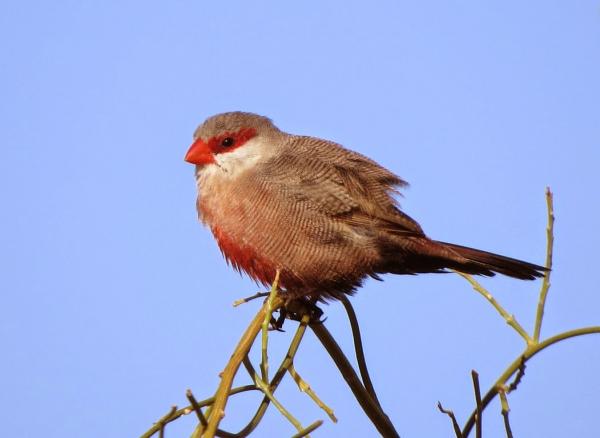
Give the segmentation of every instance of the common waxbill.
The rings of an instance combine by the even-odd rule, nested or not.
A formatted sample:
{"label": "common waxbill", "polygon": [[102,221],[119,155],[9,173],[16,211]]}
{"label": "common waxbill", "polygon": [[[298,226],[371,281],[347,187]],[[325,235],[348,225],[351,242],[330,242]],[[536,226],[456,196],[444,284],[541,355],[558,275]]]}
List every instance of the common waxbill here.
{"label": "common waxbill", "polygon": [[274,279],[276,270],[280,270],[280,286],[290,298],[335,299],[354,292],[368,275],[377,279],[379,273],[412,274],[442,272],[448,268],[465,273],[489,276],[499,273],[520,279],[530,280],[544,275],[545,267],[475,249],[433,240],[426,236],[417,222],[401,211],[393,196],[406,182],[372,160],[333,142],[312,137],[293,135],[281,131],[266,117],[244,112],[228,112],[210,117],[196,129],[192,145],[185,156],[185,160],[196,165],[195,175],[199,192],[197,207],[201,221],[210,228],[224,256],[237,270],[241,270],[260,283],[270,285]]}

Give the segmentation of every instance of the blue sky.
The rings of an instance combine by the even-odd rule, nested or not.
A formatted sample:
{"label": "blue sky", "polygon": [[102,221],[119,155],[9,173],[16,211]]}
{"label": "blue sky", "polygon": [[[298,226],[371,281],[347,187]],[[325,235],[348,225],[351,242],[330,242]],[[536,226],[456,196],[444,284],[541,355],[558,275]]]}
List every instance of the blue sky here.
{"label": "blue sky", "polygon": [[[259,303],[232,308],[233,300],[256,292],[256,285],[227,268],[209,232],[196,222],[193,168],[182,160],[196,125],[209,115],[228,110],[247,110],[270,116],[282,130],[332,139],[373,158],[410,182],[401,205],[432,237],[542,263],[545,255],[545,186],[554,189],[557,220],[554,270],[542,336],[577,327],[600,324],[600,295],[597,284],[600,142],[600,8],[598,1],[463,1],[380,2],[174,1],[75,2],[5,1],[0,4],[0,126],[2,131],[0,245],[2,312],[0,319],[0,406],[4,436],[132,437],[140,435],[173,404],[184,405],[186,387],[201,398],[214,392],[220,371]],[[402,436],[452,436],[449,421],[435,409],[438,399],[464,421],[473,405],[469,370],[477,369],[485,389],[522,350],[522,341],[464,281],[453,274],[387,278],[383,283],[371,281],[352,299],[362,325],[372,376],[381,401]],[[532,360],[519,390],[510,396],[512,426],[516,436],[598,436],[600,335],[559,344]],[[374,432],[316,339],[309,334],[299,352],[297,368],[341,420],[334,426],[288,379],[281,389],[280,399],[307,425],[320,417],[326,424],[313,436],[374,436]],[[539,284],[498,278],[482,280],[527,329],[532,327]],[[233,400],[223,427],[237,430],[252,413],[257,396]],[[348,327],[340,304],[326,306],[327,325],[350,353]],[[293,428],[271,410],[256,436],[292,436]],[[504,436],[497,403],[485,413],[485,437]],[[189,436],[194,420],[190,417],[169,427],[167,436]],[[274,355],[284,349],[292,330],[273,336]]]}

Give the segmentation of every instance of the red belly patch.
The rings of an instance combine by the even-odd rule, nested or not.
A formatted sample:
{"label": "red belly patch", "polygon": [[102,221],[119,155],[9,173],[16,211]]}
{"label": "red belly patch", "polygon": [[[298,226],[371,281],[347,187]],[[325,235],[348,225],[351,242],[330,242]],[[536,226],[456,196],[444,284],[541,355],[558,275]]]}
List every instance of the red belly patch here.
{"label": "red belly patch", "polygon": [[259,256],[255,249],[236,240],[231,238],[227,235],[219,227],[211,227],[212,231],[223,255],[226,259],[236,270],[246,272],[252,279],[265,285],[271,285],[275,278],[276,268],[273,263]]}

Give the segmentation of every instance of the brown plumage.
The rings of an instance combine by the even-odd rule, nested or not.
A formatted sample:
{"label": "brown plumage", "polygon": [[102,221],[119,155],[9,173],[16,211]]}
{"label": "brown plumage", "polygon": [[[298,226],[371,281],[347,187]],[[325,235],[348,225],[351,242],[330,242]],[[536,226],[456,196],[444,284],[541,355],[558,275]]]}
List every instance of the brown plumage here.
{"label": "brown plumage", "polygon": [[528,280],[543,276],[545,268],[526,262],[479,250],[432,240],[425,235],[418,223],[401,211],[393,196],[406,182],[368,158],[332,142],[312,137],[290,135],[277,129],[268,118],[249,113],[233,112],[214,116],[206,120],[195,132],[194,141],[185,159],[195,164],[199,195],[197,205],[201,221],[210,227],[224,256],[236,269],[244,271],[258,282],[268,285],[273,281],[277,268],[281,273],[280,284],[291,297],[309,297],[319,299],[332,299],[354,292],[368,275],[377,279],[380,273],[411,274],[438,272],[453,269],[464,273],[491,276],[497,273]]}

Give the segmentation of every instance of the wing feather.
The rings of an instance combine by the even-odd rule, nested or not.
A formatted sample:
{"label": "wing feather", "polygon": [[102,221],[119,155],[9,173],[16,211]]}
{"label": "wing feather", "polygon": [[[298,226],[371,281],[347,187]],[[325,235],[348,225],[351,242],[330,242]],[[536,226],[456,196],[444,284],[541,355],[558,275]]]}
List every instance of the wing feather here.
{"label": "wing feather", "polygon": [[280,194],[292,200],[304,203],[310,208],[353,226],[361,228],[372,227],[395,234],[423,235],[423,231],[417,222],[401,211],[394,195],[399,193],[399,188],[408,185],[405,181],[367,157],[344,148],[336,143],[311,137],[292,136],[284,146],[281,153],[264,165],[263,171],[271,184],[279,190]]}

